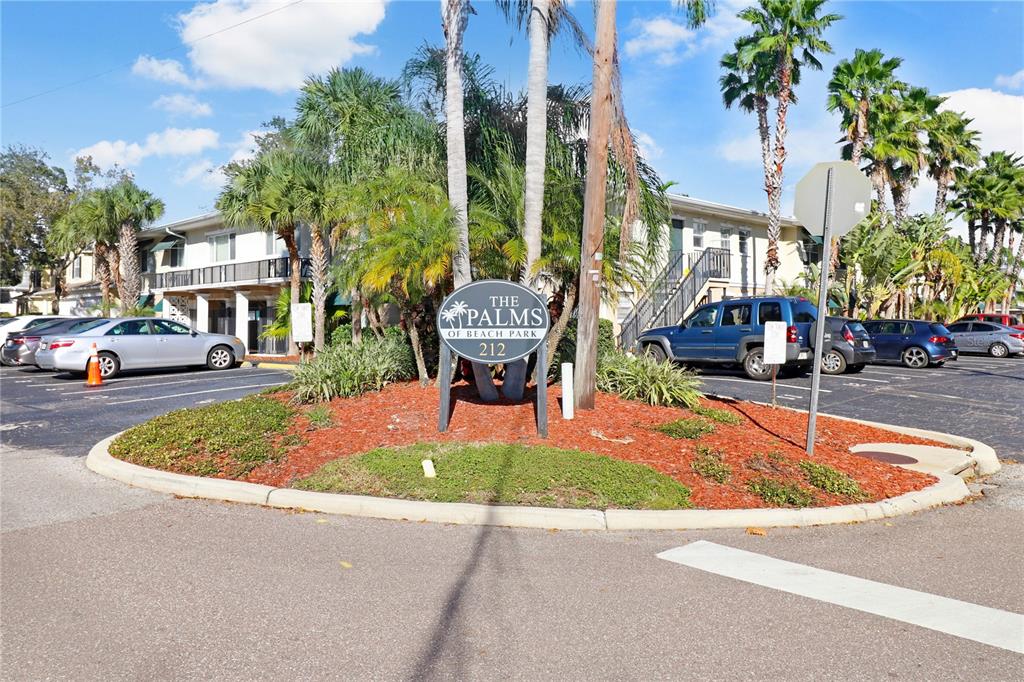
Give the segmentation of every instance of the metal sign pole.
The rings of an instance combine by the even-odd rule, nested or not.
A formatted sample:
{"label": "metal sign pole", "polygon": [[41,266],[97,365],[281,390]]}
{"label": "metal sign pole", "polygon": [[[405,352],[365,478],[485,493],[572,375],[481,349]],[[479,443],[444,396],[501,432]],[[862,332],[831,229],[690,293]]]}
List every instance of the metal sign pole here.
{"label": "metal sign pole", "polygon": [[831,167],[827,170],[823,224],[824,228],[820,274],[817,321],[815,332],[815,341],[807,435],[806,451],[809,455],[813,455],[818,404],[820,377],[824,340],[824,335],[828,311],[827,306],[831,232],[831,217],[833,194],[833,175],[834,171]]}
{"label": "metal sign pole", "polygon": [[439,414],[438,423],[438,431],[443,433],[447,431],[450,412],[452,359],[451,350],[443,343],[440,344],[438,371],[438,381],[440,396]]}
{"label": "metal sign pole", "polygon": [[777,407],[776,392],[776,379],[777,375],[778,365],[772,364],[772,373],[771,396],[771,403],[772,407]]}

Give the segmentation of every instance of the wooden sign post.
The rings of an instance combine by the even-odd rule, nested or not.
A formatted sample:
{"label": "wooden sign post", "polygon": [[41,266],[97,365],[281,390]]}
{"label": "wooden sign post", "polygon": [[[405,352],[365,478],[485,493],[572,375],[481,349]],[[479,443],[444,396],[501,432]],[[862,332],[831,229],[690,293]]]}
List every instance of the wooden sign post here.
{"label": "wooden sign post", "polygon": [[486,365],[502,363],[508,364],[537,352],[536,377],[536,417],[538,434],[547,437],[547,417],[546,372],[548,352],[546,338],[550,323],[546,301],[536,292],[520,284],[503,280],[478,280],[455,291],[442,302],[436,320],[440,341],[438,378],[440,387],[439,432],[447,431],[451,410],[452,355]]}

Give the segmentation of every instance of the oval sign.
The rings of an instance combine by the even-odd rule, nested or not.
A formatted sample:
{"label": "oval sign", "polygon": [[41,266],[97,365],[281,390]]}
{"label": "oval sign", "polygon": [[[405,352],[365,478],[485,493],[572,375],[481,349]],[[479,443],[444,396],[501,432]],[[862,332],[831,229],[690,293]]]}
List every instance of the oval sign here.
{"label": "oval sign", "polygon": [[506,363],[525,357],[538,348],[546,335],[550,322],[546,301],[537,293],[518,283],[502,280],[479,280],[459,288],[443,300],[437,316],[437,328],[442,342],[456,354],[469,360],[486,364]]}

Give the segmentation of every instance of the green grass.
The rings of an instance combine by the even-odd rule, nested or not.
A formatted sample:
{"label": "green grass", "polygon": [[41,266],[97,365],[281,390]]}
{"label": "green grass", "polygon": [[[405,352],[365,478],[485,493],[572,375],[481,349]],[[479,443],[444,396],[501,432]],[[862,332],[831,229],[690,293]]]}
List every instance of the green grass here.
{"label": "green grass", "polygon": [[[295,487],[307,490],[446,502],[468,502],[485,504],[583,508],[674,509],[691,507],[689,489],[677,481],[648,467],[590,453],[546,447],[503,444],[435,444],[425,443],[402,448],[379,448],[363,454],[337,459],[295,483]],[[433,460],[437,474],[433,479],[424,478],[421,461],[428,458]]]}
{"label": "green grass", "polygon": [[738,425],[743,423],[743,418],[736,414],[727,410],[718,408],[708,407],[698,405],[690,410],[698,415],[719,423],[730,425]]}
{"label": "green grass", "polygon": [[804,507],[808,506],[813,502],[814,496],[813,492],[805,489],[794,483],[783,483],[770,478],[760,477],[749,482],[747,487],[750,492],[758,495],[767,503],[773,506],[787,506]]}
{"label": "green grass", "polygon": [[846,474],[830,466],[813,462],[808,460],[803,460],[799,464],[811,485],[827,492],[859,499],[867,496],[856,481]]}
{"label": "green grass", "polygon": [[113,456],[138,465],[197,475],[213,475],[222,470],[230,476],[241,476],[258,465],[279,457],[283,443],[275,446],[274,435],[284,433],[294,410],[278,400],[257,396],[199,408],[178,410],[154,419],[128,430],[111,443],[110,452]]}
{"label": "green grass", "polygon": [[309,420],[311,425],[315,428],[325,428],[331,426],[332,422],[331,409],[325,405],[320,405],[310,409],[306,412],[306,416]]}
{"label": "green grass", "polygon": [[724,463],[722,453],[711,449],[705,446],[697,446],[697,456],[691,464],[692,469],[703,478],[722,484],[726,483],[731,476],[732,469],[728,464]]}
{"label": "green grass", "polygon": [[656,426],[655,429],[672,438],[681,439],[689,439],[693,440],[698,439],[703,436],[714,432],[715,428],[714,424],[702,418],[684,418]]}

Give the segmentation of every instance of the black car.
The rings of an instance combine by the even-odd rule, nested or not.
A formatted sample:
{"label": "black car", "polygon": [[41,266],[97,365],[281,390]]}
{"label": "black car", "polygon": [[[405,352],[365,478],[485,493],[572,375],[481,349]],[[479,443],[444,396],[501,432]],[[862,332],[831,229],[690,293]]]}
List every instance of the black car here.
{"label": "black car", "polygon": [[855,373],[861,371],[865,365],[875,360],[876,350],[868,332],[859,321],[840,317],[827,317],[828,321],[832,330],[832,348],[822,356],[822,372],[832,375],[838,375],[846,372]]}
{"label": "black car", "polygon": [[8,366],[30,366],[35,364],[35,355],[38,349],[42,337],[63,334],[74,334],[87,329],[106,318],[92,317],[74,317],[72,318],[57,318],[22,331],[9,334],[0,352],[0,362]]}

